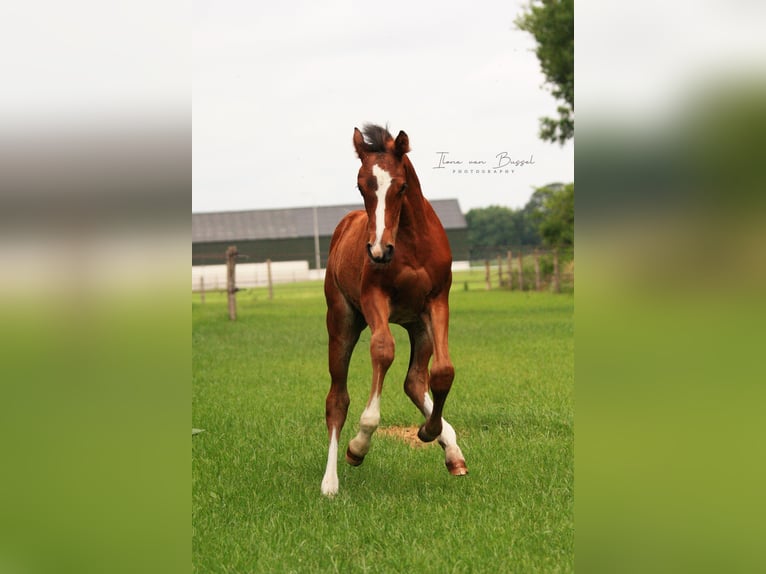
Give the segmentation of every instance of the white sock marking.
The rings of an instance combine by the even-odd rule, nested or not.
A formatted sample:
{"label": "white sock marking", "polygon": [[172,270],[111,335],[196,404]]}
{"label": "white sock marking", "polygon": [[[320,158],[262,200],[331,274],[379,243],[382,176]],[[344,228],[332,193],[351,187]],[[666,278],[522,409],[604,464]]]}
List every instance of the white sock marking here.
{"label": "white sock marking", "polygon": [[349,446],[353,453],[360,456],[365,456],[369,451],[372,435],[378,427],[380,420],[380,394],[375,394],[370,401],[370,403],[363,412],[360,418],[360,429],[356,436],[350,441]]}
{"label": "white sock marking", "polygon": [[429,394],[425,392],[424,399],[424,404],[425,416],[429,418],[433,410],[433,403],[431,398]]}
{"label": "white sock marking", "polygon": [[331,496],[337,494],[339,485],[337,471],[338,443],[337,430],[333,428],[328,451],[328,456],[326,470],[324,477],[321,484],[321,491],[324,496]]}
{"label": "white sock marking", "polygon": [[[442,432],[437,439],[439,443],[445,450],[445,457],[447,461],[459,460],[463,460],[462,452],[457,444],[456,435],[453,427],[442,417]],[[433,410],[433,402],[429,394],[425,392],[424,399],[424,409],[426,418],[430,417]]]}
{"label": "white sock marking", "polygon": [[374,432],[379,424],[380,418],[380,395],[376,394],[372,398],[369,405],[365,409],[362,414],[360,421],[360,427],[371,432]]}

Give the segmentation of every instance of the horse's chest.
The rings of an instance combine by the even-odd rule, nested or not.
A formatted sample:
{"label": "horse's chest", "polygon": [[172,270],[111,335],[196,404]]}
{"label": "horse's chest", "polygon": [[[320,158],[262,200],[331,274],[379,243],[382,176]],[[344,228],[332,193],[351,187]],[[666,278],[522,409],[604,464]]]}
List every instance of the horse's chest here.
{"label": "horse's chest", "polygon": [[398,275],[390,287],[388,295],[391,311],[391,322],[407,322],[419,317],[426,307],[428,296],[432,292],[433,286],[429,276],[424,270],[409,270]]}

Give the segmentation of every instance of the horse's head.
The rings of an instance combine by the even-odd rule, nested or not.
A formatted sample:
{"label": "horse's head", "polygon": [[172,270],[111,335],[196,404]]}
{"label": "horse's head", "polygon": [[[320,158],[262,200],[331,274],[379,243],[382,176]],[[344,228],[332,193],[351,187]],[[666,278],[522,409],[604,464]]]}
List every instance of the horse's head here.
{"label": "horse's head", "polygon": [[355,128],[353,141],[357,154],[361,161],[358,177],[357,185],[363,197],[368,219],[368,229],[367,254],[374,263],[383,264],[390,262],[393,257],[402,203],[407,187],[402,157],[409,151],[409,142],[407,134],[401,130],[395,140],[386,129],[372,125],[366,125],[363,133]]}

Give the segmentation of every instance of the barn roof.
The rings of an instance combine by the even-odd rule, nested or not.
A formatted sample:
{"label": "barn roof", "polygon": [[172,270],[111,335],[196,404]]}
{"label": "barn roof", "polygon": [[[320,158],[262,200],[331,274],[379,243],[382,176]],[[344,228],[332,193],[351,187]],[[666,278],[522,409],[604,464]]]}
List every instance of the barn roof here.
{"label": "barn roof", "polygon": [[[192,243],[200,243],[239,240],[257,240],[314,237],[314,207],[299,208],[237,211],[192,214]],[[319,236],[330,236],[341,219],[349,212],[363,208],[363,204],[350,204],[346,205],[316,207]],[[466,221],[456,199],[430,200],[445,229],[466,229]]]}

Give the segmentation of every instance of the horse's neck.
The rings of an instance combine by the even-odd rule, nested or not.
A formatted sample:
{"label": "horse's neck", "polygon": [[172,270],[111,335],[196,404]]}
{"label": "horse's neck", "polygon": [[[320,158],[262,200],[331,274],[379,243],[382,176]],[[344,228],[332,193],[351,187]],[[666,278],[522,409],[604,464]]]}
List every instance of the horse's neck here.
{"label": "horse's neck", "polygon": [[424,230],[428,222],[428,214],[430,207],[422,193],[419,180],[412,165],[407,156],[404,156],[404,163],[407,185],[406,197],[404,202],[402,215],[406,220],[412,224],[414,230]]}

